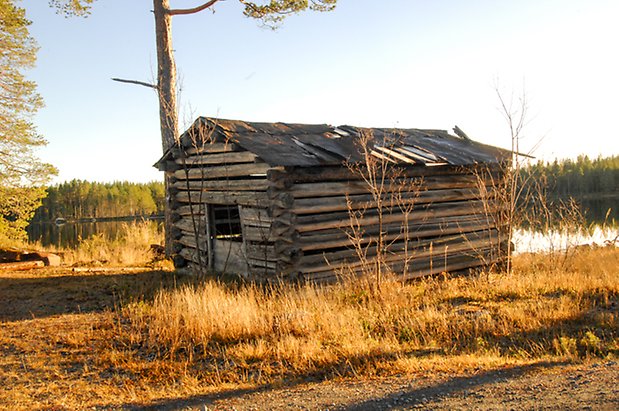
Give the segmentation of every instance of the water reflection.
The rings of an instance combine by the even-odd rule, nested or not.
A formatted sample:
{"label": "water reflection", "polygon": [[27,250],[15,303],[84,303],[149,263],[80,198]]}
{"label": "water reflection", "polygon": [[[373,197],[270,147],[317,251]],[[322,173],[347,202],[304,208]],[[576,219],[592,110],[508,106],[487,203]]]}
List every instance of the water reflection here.
{"label": "water reflection", "polygon": [[595,198],[593,199],[589,199],[579,200],[579,203],[583,212],[584,212],[585,218],[588,224],[603,224],[607,223],[616,225],[619,221],[619,198]]}
{"label": "water reflection", "polygon": [[[40,242],[44,247],[51,246],[62,248],[74,248],[79,244],[80,240],[90,238],[94,235],[102,235],[112,240],[117,239],[122,231],[122,226],[132,222],[124,220],[122,221],[106,221],[84,222],[70,222],[58,225],[52,222],[46,223],[32,223],[28,226],[27,230],[29,241],[34,242]],[[158,227],[164,223],[160,220],[145,220]],[[132,221],[142,221],[142,219],[136,219]]]}

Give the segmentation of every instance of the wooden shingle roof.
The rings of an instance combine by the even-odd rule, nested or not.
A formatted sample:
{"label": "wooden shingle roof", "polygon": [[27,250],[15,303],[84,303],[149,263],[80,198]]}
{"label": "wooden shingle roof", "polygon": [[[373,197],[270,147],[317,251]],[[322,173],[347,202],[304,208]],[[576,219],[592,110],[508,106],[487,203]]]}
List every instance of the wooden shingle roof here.
{"label": "wooden shingle roof", "polygon": [[[255,154],[271,166],[314,166],[337,165],[343,162],[357,162],[363,159],[360,147],[361,136],[368,136],[368,145],[373,155],[395,163],[415,165],[465,165],[481,163],[497,163],[509,160],[511,156],[511,151],[472,141],[457,128],[458,137],[443,130],[368,128],[349,126],[334,127],[324,124],[313,125],[282,123],[261,123],[200,117],[193,124],[180,138],[180,144],[185,148],[210,142],[229,142],[234,143]],[[169,159],[170,150],[160,161]]]}

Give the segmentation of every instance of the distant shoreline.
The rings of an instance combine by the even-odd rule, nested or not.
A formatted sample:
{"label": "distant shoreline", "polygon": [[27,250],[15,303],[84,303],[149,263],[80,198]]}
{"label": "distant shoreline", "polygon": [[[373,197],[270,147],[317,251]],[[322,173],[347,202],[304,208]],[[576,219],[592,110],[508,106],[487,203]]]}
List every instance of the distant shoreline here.
{"label": "distant shoreline", "polygon": [[609,199],[619,199],[619,192],[599,192],[597,193],[587,193],[582,195],[576,196],[570,196],[573,198],[577,200],[586,200]]}
{"label": "distant shoreline", "polygon": [[156,214],[154,215],[136,215],[126,216],[104,217],[100,217],[64,218],[60,217],[55,220],[49,221],[32,221],[31,224],[54,224],[59,225],[59,220],[63,224],[88,223],[103,222],[129,221],[142,220],[152,220],[150,221],[163,220],[165,215],[161,214]]}

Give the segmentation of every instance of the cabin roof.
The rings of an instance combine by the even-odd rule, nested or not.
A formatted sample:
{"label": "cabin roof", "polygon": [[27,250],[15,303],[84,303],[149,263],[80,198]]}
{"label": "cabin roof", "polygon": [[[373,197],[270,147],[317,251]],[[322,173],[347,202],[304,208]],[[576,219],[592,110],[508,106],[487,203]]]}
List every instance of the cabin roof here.
{"label": "cabin roof", "polygon": [[[511,159],[510,151],[471,140],[458,127],[454,128],[455,136],[444,130],[365,128],[345,125],[336,127],[324,124],[261,123],[200,117],[180,136],[180,145],[185,148],[212,142],[228,142],[237,144],[244,149],[254,153],[271,166],[299,166],[304,167],[315,166],[338,165],[344,162],[358,162],[364,160],[360,144],[364,136],[367,136],[368,146],[373,155],[394,163],[414,165],[467,165],[479,163],[497,163]],[[170,158],[174,149],[179,147],[178,143],[159,160],[156,166]]]}

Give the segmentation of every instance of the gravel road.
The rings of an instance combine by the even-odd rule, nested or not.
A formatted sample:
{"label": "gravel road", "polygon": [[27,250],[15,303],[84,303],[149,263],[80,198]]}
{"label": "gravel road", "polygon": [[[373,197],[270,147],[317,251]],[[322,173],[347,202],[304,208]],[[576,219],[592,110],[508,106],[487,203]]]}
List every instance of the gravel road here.
{"label": "gravel road", "polygon": [[223,393],[158,404],[151,409],[164,410],[339,410],[347,411],[366,410],[592,410],[619,410],[619,364],[613,360],[584,364],[546,363],[487,371],[471,375],[420,377],[401,376],[385,379],[330,381],[318,383],[303,383],[291,386],[253,390],[234,390]]}

